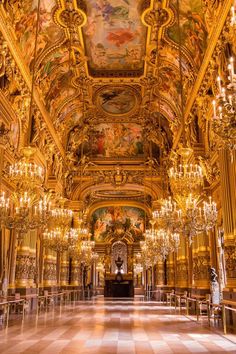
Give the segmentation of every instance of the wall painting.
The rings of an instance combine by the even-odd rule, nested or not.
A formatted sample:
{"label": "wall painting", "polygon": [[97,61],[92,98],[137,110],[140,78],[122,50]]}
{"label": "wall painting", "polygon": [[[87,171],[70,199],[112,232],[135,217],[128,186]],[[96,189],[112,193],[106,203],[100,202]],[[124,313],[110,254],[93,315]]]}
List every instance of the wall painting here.
{"label": "wall painting", "polygon": [[143,237],[145,218],[145,212],[141,209],[135,207],[117,206],[108,206],[110,207],[99,208],[92,214],[91,219],[91,232],[93,237],[96,242],[105,242],[107,236],[115,236],[121,239],[126,233],[130,233],[136,241]]}

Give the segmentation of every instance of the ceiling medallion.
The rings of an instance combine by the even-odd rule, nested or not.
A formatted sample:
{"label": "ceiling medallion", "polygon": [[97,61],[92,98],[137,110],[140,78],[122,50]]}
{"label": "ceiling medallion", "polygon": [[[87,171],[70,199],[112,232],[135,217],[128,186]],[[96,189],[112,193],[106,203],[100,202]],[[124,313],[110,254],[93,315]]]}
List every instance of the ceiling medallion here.
{"label": "ceiling medallion", "polygon": [[138,91],[132,87],[125,85],[106,85],[101,88],[95,93],[94,97],[94,101],[98,108],[106,114],[110,116],[123,116],[132,114],[136,110],[139,103],[141,99],[141,97]]}

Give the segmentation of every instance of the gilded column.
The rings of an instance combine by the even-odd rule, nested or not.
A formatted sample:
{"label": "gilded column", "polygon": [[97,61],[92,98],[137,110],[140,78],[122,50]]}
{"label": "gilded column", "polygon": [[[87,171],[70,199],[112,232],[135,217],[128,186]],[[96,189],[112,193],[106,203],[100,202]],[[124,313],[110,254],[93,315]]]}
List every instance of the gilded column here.
{"label": "gilded column", "polygon": [[193,248],[193,258],[194,264],[193,268],[194,282],[194,294],[204,295],[210,292],[210,276],[209,272],[210,264],[210,257],[209,238],[206,233],[201,233],[195,237]]}
{"label": "gilded column", "polygon": [[73,258],[72,263],[71,280],[71,285],[73,286],[77,286],[81,285],[80,274],[80,264],[77,259],[75,261]]}
{"label": "gilded column", "polygon": [[28,232],[24,237],[22,241],[18,242],[17,254],[16,261],[16,267],[15,284],[19,291],[22,289],[27,289],[30,287],[29,278],[31,264],[30,261],[30,232]]}
{"label": "gilded column", "polygon": [[66,286],[70,284],[68,284],[69,276],[69,267],[68,256],[67,252],[65,252],[61,254],[60,267],[60,286]]}
{"label": "gilded column", "polygon": [[236,151],[233,152],[233,161],[227,150],[223,150],[219,152],[220,162],[221,188],[222,212],[223,216],[224,238],[224,250],[226,266],[226,285],[224,297],[228,298],[227,293],[231,292],[236,286],[236,219],[236,155]]}
{"label": "gilded column", "polygon": [[178,251],[176,257],[176,287],[179,292],[182,292],[188,288],[188,267],[186,249],[186,238],[182,235],[180,235],[180,243]]}
{"label": "gilded column", "polygon": [[29,253],[30,264],[28,280],[30,288],[31,287],[36,287],[36,282],[35,284],[36,276],[36,248],[37,234],[37,230],[34,230],[30,232],[30,236]]}
{"label": "gilded column", "polygon": [[47,249],[45,250],[44,261],[43,281],[44,288],[45,287],[52,287],[56,286],[57,282],[56,275],[56,257],[55,252],[49,249]]}
{"label": "gilded column", "polygon": [[160,287],[164,285],[165,284],[164,269],[164,261],[158,261],[156,265],[156,269],[155,271],[156,275],[155,277],[156,283],[156,287]]}
{"label": "gilded column", "polygon": [[168,287],[173,288],[175,288],[176,274],[175,260],[175,256],[173,252],[168,258],[166,263],[167,267],[167,283]]}
{"label": "gilded column", "polygon": [[15,284],[16,266],[17,248],[16,232],[13,230],[8,230],[10,237],[9,256],[8,260],[9,276],[9,289],[15,290]]}

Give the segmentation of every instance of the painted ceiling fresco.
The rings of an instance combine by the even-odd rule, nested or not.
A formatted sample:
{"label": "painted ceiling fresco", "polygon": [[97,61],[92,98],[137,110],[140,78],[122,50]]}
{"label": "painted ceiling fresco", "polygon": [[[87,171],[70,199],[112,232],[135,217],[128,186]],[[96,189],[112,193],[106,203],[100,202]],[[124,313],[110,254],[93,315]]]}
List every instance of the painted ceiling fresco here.
{"label": "painted ceiling fresco", "polygon": [[[179,0],[180,6],[180,15],[181,37],[182,43],[185,47],[194,61],[197,68],[199,68],[201,64],[206,48],[207,44],[207,37],[208,33],[204,15],[203,2],[200,0]],[[168,30],[168,35],[174,42],[179,43],[178,28],[177,21],[174,26],[170,27]],[[177,6],[177,1],[171,1],[171,4],[176,10]]]}
{"label": "painted ceiling fresco", "polygon": [[[72,121],[76,125],[81,115],[81,103],[77,105],[79,112],[76,119],[71,119],[70,114],[75,117],[75,105],[72,99],[79,95],[79,90],[73,83],[87,72],[84,67],[88,68],[93,80],[97,77],[105,78],[114,77],[125,77],[133,72],[137,72],[136,79],[146,71],[144,63],[148,62],[150,66],[156,67],[156,44],[149,32],[150,28],[143,24],[143,12],[147,13],[153,8],[155,1],[133,0],[83,0],[77,1],[77,8],[74,1],[54,0],[41,0],[39,26],[39,36],[37,46],[37,84],[48,111],[59,130],[61,122],[70,132]],[[207,45],[207,37],[210,26],[209,12],[201,0],[181,0],[180,5],[180,19],[183,49],[184,91],[185,100],[187,101],[187,94],[192,88]],[[160,76],[161,84],[159,88],[162,98],[163,111],[173,127],[177,127],[176,119],[180,111],[179,86],[179,66],[177,44],[179,43],[177,23],[177,0],[166,2],[165,6],[171,10],[167,15],[173,17],[163,34],[162,42],[160,50]],[[12,23],[20,48],[27,64],[32,68],[32,62],[35,39],[35,28],[38,0],[25,0],[21,2],[6,0],[4,6]],[[93,103],[103,111],[104,115],[110,115],[115,117],[132,114],[133,108],[140,104],[134,94],[122,85],[108,89],[104,86]],[[60,9],[81,9],[85,20],[81,26],[81,30],[77,27],[73,34],[73,71],[69,57],[69,38],[65,28],[60,25]],[[158,96],[153,87],[153,98]]]}
{"label": "painted ceiling fresco", "polygon": [[88,15],[87,23],[83,30],[85,39],[86,53],[89,58],[89,67],[92,73],[106,70],[107,74],[110,71],[118,71],[131,70],[138,71],[142,70],[144,64],[143,59],[145,52],[146,29],[141,22],[139,9],[140,1],[134,0],[89,0],[86,2]]}
{"label": "painted ceiling fresco", "polygon": [[[7,1],[6,6],[8,10],[11,15],[15,30],[16,35],[19,41],[20,46],[25,59],[27,64],[31,64],[33,58],[35,39],[34,41],[37,14],[37,10],[38,0],[29,1],[21,1],[17,7],[12,6],[12,2]],[[57,0],[41,0],[40,5],[40,10],[39,33],[37,45],[37,57],[41,53],[46,49],[49,48],[62,40],[64,36],[64,32],[53,21],[53,10],[57,4]]]}
{"label": "painted ceiling fresco", "polygon": [[96,101],[97,105],[106,113],[112,115],[123,115],[131,112],[135,107],[137,103],[137,98],[133,90],[129,87],[123,85],[119,87],[105,87],[97,93]]}
{"label": "painted ceiling fresco", "polygon": [[143,140],[143,131],[141,126],[137,124],[133,123],[102,123],[93,127],[90,132],[88,142],[84,146],[84,153],[92,156],[98,158],[111,158],[132,157],[136,157],[144,155]]}
{"label": "painted ceiling fresco", "polygon": [[145,212],[141,209],[135,207],[117,206],[108,206],[110,207],[99,208],[92,214],[91,219],[91,232],[93,237],[96,242],[105,242],[107,237],[112,235],[116,238],[121,238],[127,233],[131,234],[135,240],[141,239],[144,231]]}

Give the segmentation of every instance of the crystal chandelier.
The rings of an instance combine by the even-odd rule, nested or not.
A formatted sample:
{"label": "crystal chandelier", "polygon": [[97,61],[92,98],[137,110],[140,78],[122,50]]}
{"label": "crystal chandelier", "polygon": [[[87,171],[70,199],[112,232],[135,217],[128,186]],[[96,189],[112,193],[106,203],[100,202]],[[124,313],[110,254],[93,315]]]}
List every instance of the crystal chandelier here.
{"label": "crystal chandelier", "polygon": [[[141,258],[143,263],[148,267],[155,265],[158,261],[162,261],[166,259],[167,255],[177,250],[179,246],[179,234],[176,232],[170,232],[170,230],[160,229],[156,229],[155,230],[153,226],[151,229],[146,230],[145,234],[145,241],[140,241],[141,251]],[[154,225],[156,221],[151,220],[152,225]]]}
{"label": "crystal chandelier", "polygon": [[67,209],[60,207],[62,208],[53,208],[51,211],[50,220],[50,224],[55,225],[58,227],[63,228],[64,228],[68,227],[71,223],[73,216],[73,211],[69,209]]}
{"label": "crystal chandelier", "polygon": [[162,205],[160,210],[156,210],[152,212],[153,219],[153,223],[160,229],[165,229],[171,232],[173,231],[174,232],[178,229],[177,225],[179,222],[180,218],[182,214],[182,210],[177,207],[177,203],[171,199],[171,197],[162,201]]}
{"label": "crystal chandelier", "polygon": [[225,88],[222,86],[222,82],[220,77],[217,78],[218,87],[219,93],[216,97],[216,99],[212,101],[213,107],[213,118],[212,127],[214,132],[219,136],[222,141],[224,146],[232,150],[236,148],[236,75],[234,71],[234,59],[231,57],[229,61],[228,70],[229,70],[228,83]]}
{"label": "crystal chandelier", "polygon": [[138,253],[137,256],[137,260],[135,264],[134,265],[134,274],[139,274],[143,272],[143,267],[141,263],[140,262],[142,258],[142,257],[141,253]]}
{"label": "crystal chandelier", "polygon": [[8,215],[4,222],[5,226],[9,228],[13,228],[17,231],[18,239],[22,240],[23,236],[30,230],[37,229],[35,228],[45,227],[49,217],[50,209],[50,203],[47,198],[47,196],[40,198],[40,200],[33,203],[30,196],[30,193],[26,192],[21,193],[19,192],[15,192],[12,194],[13,206],[12,215]]}
{"label": "crystal chandelier", "polygon": [[78,233],[76,229],[71,228],[66,230],[59,227],[57,227],[52,230],[46,230],[43,234],[43,241],[45,246],[53,250],[58,253],[62,253],[68,250],[70,246],[73,247],[76,243],[78,237]]}
{"label": "crystal chandelier", "polygon": [[148,242],[147,240],[143,241],[140,241],[141,255],[141,261],[145,266],[147,268],[154,266],[157,263],[158,259],[157,255],[156,255],[154,250]]}
{"label": "crystal chandelier", "polygon": [[170,187],[175,199],[181,208],[183,202],[184,204],[186,200],[191,192],[194,196],[199,195],[199,194],[203,185],[203,172],[201,166],[197,164],[190,164],[187,162],[189,158],[193,151],[192,149],[188,148],[182,148],[178,150],[178,154],[182,157],[181,158],[180,164],[176,164],[174,167],[170,168],[168,175],[169,175]]}
{"label": "crystal chandelier", "polygon": [[1,222],[8,228],[13,228],[16,230],[18,239],[22,240],[23,236],[30,230],[45,226],[49,216],[50,207],[49,196],[43,194],[42,187],[44,176],[44,172],[42,167],[30,161],[35,152],[34,148],[28,147],[23,149],[23,158],[16,162],[10,165],[8,173],[10,181],[15,185],[15,189],[11,196],[10,201],[6,202],[5,194],[1,194]]}
{"label": "crystal chandelier", "polygon": [[160,211],[153,211],[154,220],[159,227],[161,227],[169,233],[173,235],[176,233],[180,233],[188,237],[191,244],[192,238],[198,234],[202,232],[206,232],[214,227],[216,223],[217,219],[217,210],[216,203],[212,201],[212,198],[210,197],[208,202],[205,201],[201,202],[198,198],[194,197],[190,194],[186,200],[184,205],[182,203],[182,209],[176,209],[176,203],[170,198],[164,201]]}
{"label": "crystal chandelier", "polygon": [[157,229],[157,235],[155,245],[156,252],[159,254],[159,260],[165,260],[168,255],[169,254],[177,250],[179,246],[179,234],[177,233],[172,233],[168,231],[163,229],[159,229],[158,231]]}
{"label": "crystal chandelier", "polygon": [[9,177],[12,182],[16,184],[18,188],[21,187],[30,190],[34,190],[42,185],[44,180],[44,172],[42,167],[29,160],[34,156],[35,149],[31,147],[26,147],[22,150],[23,158],[9,166]]}
{"label": "crystal chandelier", "polygon": [[93,250],[95,246],[95,242],[90,240],[85,240],[81,241],[81,263],[85,265],[85,266],[89,266],[92,263],[94,254]]}

